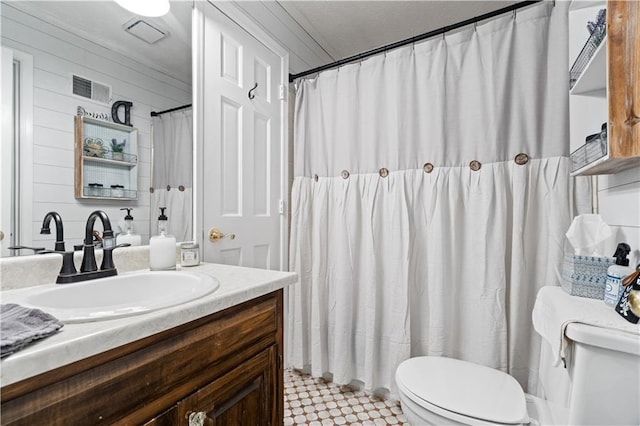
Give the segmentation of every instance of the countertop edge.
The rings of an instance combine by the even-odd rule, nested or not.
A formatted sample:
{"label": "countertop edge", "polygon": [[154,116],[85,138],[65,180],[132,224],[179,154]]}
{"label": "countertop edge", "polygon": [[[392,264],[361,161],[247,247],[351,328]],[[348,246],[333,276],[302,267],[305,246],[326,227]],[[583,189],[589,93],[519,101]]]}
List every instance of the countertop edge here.
{"label": "countertop edge", "polygon": [[[203,264],[196,267],[182,269],[183,272],[194,272],[212,275],[220,281],[220,288],[210,295],[194,301],[140,315],[117,319],[79,324],[66,324],[57,334],[41,340],[14,354],[0,360],[0,386],[4,387],[43,373],[156,334],[270,293],[287,287],[297,282],[297,273],[256,269],[215,264]],[[2,291],[2,303],[12,302],[12,296],[38,291],[38,286],[25,289]]]}

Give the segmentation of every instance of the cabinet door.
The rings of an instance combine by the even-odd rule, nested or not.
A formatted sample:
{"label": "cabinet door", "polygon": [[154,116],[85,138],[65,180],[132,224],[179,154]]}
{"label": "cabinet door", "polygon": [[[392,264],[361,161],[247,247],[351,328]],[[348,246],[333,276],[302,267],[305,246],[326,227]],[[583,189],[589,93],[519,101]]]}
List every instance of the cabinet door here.
{"label": "cabinet door", "polygon": [[609,75],[609,114],[610,128],[609,132],[611,156],[620,158],[640,156],[640,1],[608,1],[608,35]]}
{"label": "cabinet door", "polygon": [[277,393],[276,366],[276,345],[261,352],[246,362],[217,379],[191,396],[178,403],[177,407],[179,424],[189,425],[189,416],[196,416],[204,417],[204,426],[242,426],[275,425],[283,423],[278,417],[277,402],[275,397]]}

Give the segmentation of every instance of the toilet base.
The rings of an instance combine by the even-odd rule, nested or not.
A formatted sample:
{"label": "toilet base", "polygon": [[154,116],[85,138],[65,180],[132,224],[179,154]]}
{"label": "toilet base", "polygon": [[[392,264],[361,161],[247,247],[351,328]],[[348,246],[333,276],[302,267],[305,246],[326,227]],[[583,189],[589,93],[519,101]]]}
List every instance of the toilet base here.
{"label": "toilet base", "polygon": [[[400,397],[403,413],[412,426],[433,425],[456,425],[460,426],[471,425],[502,425],[502,424],[489,422],[464,416],[443,410],[438,407],[431,406],[429,410],[413,401],[401,392]],[[542,425],[566,425],[568,421],[568,409],[554,404],[542,399],[525,393],[527,412],[531,420],[527,424],[535,426]]]}

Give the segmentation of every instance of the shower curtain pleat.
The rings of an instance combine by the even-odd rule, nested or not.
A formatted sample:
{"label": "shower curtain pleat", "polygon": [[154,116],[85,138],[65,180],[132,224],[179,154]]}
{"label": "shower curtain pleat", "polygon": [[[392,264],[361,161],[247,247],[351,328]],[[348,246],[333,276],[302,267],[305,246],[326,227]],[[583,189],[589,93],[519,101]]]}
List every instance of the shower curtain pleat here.
{"label": "shower curtain pleat", "polygon": [[[556,284],[555,273],[561,263],[564,235],[573,214],[574,198],[568,160],[567,5],[544,3],[450,35],[403,48],[299,82],[296,100],[290,267],[300,275],[300,283],[288,290],[286,324],[286,365],[309,369],[314,376],[331,374],[335,382],[345,384],[357,379],[369,390],[384,388],[396,393],[394,374],[399,362],[418,354],[453,357],[497,368],[512,374],[524,387],[535,382],[539,345],[531,324],[531,311],[539,287]],[[529,156],[528,164],[517,165],[513,158],[521,152]],[[472,159],[481,163],[479,170],[470,169]],[[433,164],[433,171],[422,169],[426,162]]]}
{"label": "shower curtain pleat", "polygon": [[192,197],[193,143],[192,109],[188,109],[167,113],[152,118],[153,132],[153,167],[152,186],[154,190],[151,195],[150,207],[150,227],[151,235],[158,235],[158,217],[160,213],[160,207],[166,207],[168,233],[175,236],[177,241],[188,241],[193,239],[192,227],[193,217],[192,211],[193,201]]}

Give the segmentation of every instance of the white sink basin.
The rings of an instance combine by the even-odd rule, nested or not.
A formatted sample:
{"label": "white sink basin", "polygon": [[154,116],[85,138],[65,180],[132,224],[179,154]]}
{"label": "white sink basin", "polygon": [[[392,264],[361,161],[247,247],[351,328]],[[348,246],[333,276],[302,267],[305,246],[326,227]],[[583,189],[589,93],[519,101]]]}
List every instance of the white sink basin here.
{"label": "white sink basin", "polygon": [[189,302],[218,290],[219,281],[207,275],[196,273],[187,273],[179,271],[153,271],[149,272],[132,273],[77,283],[59,285],[24,298],[24,304],[39,308],[66,323],[75,323],[99,321],[141,314]]}

